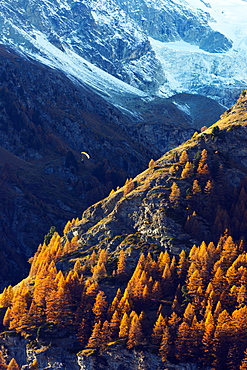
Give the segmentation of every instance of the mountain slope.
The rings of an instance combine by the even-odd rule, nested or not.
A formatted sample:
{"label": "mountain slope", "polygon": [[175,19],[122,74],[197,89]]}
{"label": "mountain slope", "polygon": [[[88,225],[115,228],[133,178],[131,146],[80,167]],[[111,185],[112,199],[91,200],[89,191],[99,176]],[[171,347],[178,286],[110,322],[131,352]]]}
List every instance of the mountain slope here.
{"label": "mountain slope", "polygon": [[[16,1],[14,8],[11,2],[2,2],[1,13],[1,32],[4,41],[20,47],[25,51],[44,58],[48,63],[52,62],[51,57],[43,53],[44,42],[53,45],[61,50],[64,55],[68,54],[68,58],[72,59],[74,54],[74,59],[80,56],[109,73],[126,81],[137,87],[139,86],[145,89],[155,89],[157,77],[160,73],[160,64],[155,58],[146,35],[137,26],[133,21],[126,22],[125,14],[115,4],[110,2],[102,3],[98,11],[106,16],[102,22],[94,19],[97,15],[97,4],[85,2],[57,1],[50,2],[30,1]],[[135,75],[128,66],[133,59],[139,66],[139,76]]]}
{"label": "mountain slope", "polygon": [[[220,121],[203,132],[176,148],[167,153],[153,164],[148,170],[134,178],[130,187],[131,191],[122,188],[110,197],[94,205],[83,213],[82,220],[76,229],[82,249],[86,250],[90,245],[95,247],[100,245],[114,250],[126,236],[126,229],[130,235],[137,233],[137,238],[149,243],[155,243],[161,247],[176,251],[192,244],[191,237],[197,236],[200,240],[216,240],[224,231],[224,227],[229,229],[233,225],[225,224],[226,220],[222,221],[221,229],[217,230],[216,226],[219,208],[228,212],[236,201],[232,194],[234,186],[238,187],[246,175],[246,155],[245,151],[246,129],[246,105],[247,99],[244,92],[237,104],[223,115]],[[181,177],[185,163],[181,163],[179,157],[185,149],[188,156],[187,162],[194,163],[194,171],[202,155],[203,150],[207,151],[206,162],[208,169],[203,173],[192,172],[185,178]],[[175,182],[180,188],[179,203],[177,207],[171,204],[169,197],[171,186]],[[193,227],[190,233],[185,233],[186,220],[190,218],[194,211],[198,214],[195,218],[200,226],[196,233]],[[211,205],[210,216],[204,214],[205,207],[210,200],[205,189],[208,180],[212,183],[211,196],[213,201]],[[193,188],[195,180],[199,182],[201,195],[195,196]],[[232,228],[233,235],[238,239],[242,236],[247,237]],[[228,213],[228,224],[232,216]]]}
{"label": "mountain slope", "polygon": [[[192,135],[198,124],[189,111],[185,112],[177,107],[172,101],[156,98],[147,104],[146,97],[123,89],[117,94],[125,96],[125,109],[115,107],[96,92],[94,86],[71,80],[58,70],[49,67],[6,47],[0,47],[0,143],[2,152],[1,165],[1,176],[5,190],[2,192],[1,217],[3,227],[2,252],[8,249],[6,266],[1,277],[3,284],[18,281],[26,261],[32,254],[52,225],[61,231],[68,218],[78,217],[84,209],[108,194],[112,189],[123,184],[127,177],[132,177],[145,168],[151,158],[157,158],[169,148],[176,146]],[[212,123],[224,110],[218,105],[208,124]],[[15,274],[12,273],[12,259],[22,261],[22,267],[15,269]],[[91,159],[87,162],[81,162],[81,150],[90,153]],[[208,113],[214,101],[205,98]],[[23,257],[14,257],[13,250],[17,250]],[[118,90],[110,78],[108,84]],[[33,226],[37,230],[33,236]],[[90,69],[88,79],[92,77]]]}
{"label": "mountain slope", "polygon": [[[32,344],[27,356],[17,351],[14,355],[22,366],[36,358],[41,366],[55,368],[59,356],[61,368],[76,370],[76,359],[70,353],[80,351],[77,355],[79,368],[89,369],[100,364],[105,369],[120,365],[114,354],[127,357],[122,365],[133,364],[133,369],[163,366],[173,369],[177,366],[166,361],[188,362],[188,368],[206,368],[213,365],[218,370],[224,365],[226,369],[238,368],[243,358],[247,340],[246,315],[246,250],[242,238],[246,239],[247,155],[245,150],[247,113],[247,91],[244,91],[235,105],[224,114],[214,125],[167,153],[155,162],[151,160],[149,168],[101,201],[90,207],[83,214],[81,220],[67,223],[62,236],[54,233],[48,245],[41,245],[32,259],[29,276],[14,288],[15,296],[10,286],[0,298],[0,303],[5,311],[4,326],[24,335]],[[14,354],[14,349],[11,340],[24,349],[25,343],[21,342],[10,332],[10,337],[1,337],[2,343]],[[224,232],[226,227],[237,240],[237,244]],[[155,356],[159,352],[165,365]],[[57,350],[57,346],[64,349],[62,354]],[[211,336],[205,341],[206,335],[210,332]]]}

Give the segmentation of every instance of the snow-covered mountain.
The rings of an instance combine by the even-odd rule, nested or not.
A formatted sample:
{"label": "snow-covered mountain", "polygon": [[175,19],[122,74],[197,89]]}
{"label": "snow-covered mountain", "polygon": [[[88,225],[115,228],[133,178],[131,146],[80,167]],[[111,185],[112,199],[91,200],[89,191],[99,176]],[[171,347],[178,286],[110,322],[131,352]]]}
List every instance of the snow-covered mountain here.
{"label": "snow-covered mountain", "polygon": [[247,2],[243,0],[212,1],[192,0],[187,1],[177,0],[103,0],[99,1],[93,0],[0,0],[0,34],[2,43],[14,46],[24,53],[49,65],[65,71],[68,75],[93,87],[103,96],[117,105],[127,108],[126,102],[136,96],[148,99],[154,95],[168,97],[181,92],[196,93],[211,97],[227,106],[233,103],[239,93],[247,84],[247,27],[244,19],[247,11]]}
{"label": "snow-covered mountain", "polygon": [[[57,0],[49,1],[27,0],[10,1],[1,1],[0,30],[3,42],[8,44],[15,45],[26,53],[40,59],[44,62],[62,69],[80,79],[84,80],[84,74],[87,83],[88,68],[87,61],[116,77],[135,87],[152,91],[157,89],[162,78],[162,69],[152,49],[147,37],[134,21],[126,21],[125,13],[113,2],[100,2],[100,8],[98,2],[82,1],[63,1]],[[89,79],[101,80],[98,76],[92,76],[97,73],[95,68]],[[110,85],[118,83],[109,77]],[[136,65],[136,72],[131,65],[133,60]],[[79,68],[82,72],[78,75]],[[104,77],[102,83],[105,85]]]}

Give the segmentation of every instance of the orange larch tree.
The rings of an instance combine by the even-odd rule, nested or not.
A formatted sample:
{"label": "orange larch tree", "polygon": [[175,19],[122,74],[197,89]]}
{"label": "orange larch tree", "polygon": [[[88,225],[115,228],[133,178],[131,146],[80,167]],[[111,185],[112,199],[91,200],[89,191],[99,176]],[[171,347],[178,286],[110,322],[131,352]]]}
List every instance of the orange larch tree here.
{"label": "orange larch tree", "polygon": [[188,277],[187,283],[187,287],[189,295],[193,297],[194,296],[196,295],[197,291],[198,288],[203,286],[203,282],[200,271],[198,269],[194,269],[196,270]]}
{"label": "orange larch tree", "polygon": [[220,368],[220,366],[222,366],[226,367],[226,363],[228,351],[230,346],[231,328],[231,317],[227,311],[223,310],[219,315],[216,324],[216,326],[214,334],[214,338],[212,343],[213,349],[213,355],[214,359],[213,364],[216,368]]}
{"label": "orange larch tree", "polygon": [[181,178],[184,179],[190,178],[193,174],[193,166],[191,162],[186,162],[185,166],[181,173]]}
{"label": "orange larch tree", "polygon": [[208,164],[208,153],[206,149],[203,149],[201,153],[201,156],[198,164],[197,171],[198,176],[203,177],[205,177],[207,180],[210,175],[210,172]]}
{"label": "orange larch tree", "polygon": [[169,199],[170,203],[173,208],[177,208],[178,207],[181,195],[181,191],[176,182],[173,182],[172,186],[171,187],[171,192],[169,196]]}
{"label": "orange larch tree", "polygon": [[2,351],[0,351],[0,369],[2,370],[6,370],[7,367],[5,359],[3,355]]}
{"label": "orange larch tree", "polygon": [[166,321],[162,314],[160,313],[157,319],[153,328],[152,338],[152,342],[156,345],[160,345],[163,334],[164,331],[167,326]]}
{"label": "orange larch tree", "polygon": [[188,162],[189,158],[186,150],[183,150],[179,158],[179,162],[182,164],[186,164],[184,163]]}
{"label": "orange larch tree", "polygon": [[92,278],[93,280],[97,281],[106,277],[107,276],[107,272],[106,268],[105,263],[98,261],[96,265],[92,268],[92,273],[93,271]]}
{"label": "orange larch tree", "polygon": [[75,263],[73,268],[74,272],[76,272],[77,273],[79,277],[83,277],[82,276],[85,270],[85,266],[78,258]]}
{"label": "orange larch tree", "polygon": [[184,282],[187,272],[189,265],[188,258],[187,258],[185,250],[182,250],[179,255],[179,260],[177,266],[177,275],[180,282]]}
{"label": "orange larch tree", "polygon": [[232,321],[230,337],[231,341],[231,346],[236,348],[235,349],[235,367],[240,366],[240,363],[238,363],[238,360],[241,359],[242,354],[245,350],[246,349],[247,337],[247,324],[246,320],[247,314],[247,306],[243,306],[233,311],[232,316]]}
{"label": "orange larch tree", "polygon": [[79,324],[77,328],[77,331],[76,336],[78,340],[80,345],[83,347],[86,345],[89,339],[90,335],[90,330],[91,322],[86,318],[82,318],[80,323]]}
{"label": "orange larch tree", "polygon": [[55,281],[56,274],[56,270],[51,271],[51,270],[47,264],[46,267],[40,270],[37,274],[35,278],[34,284],[33,295],[33,299],[36,303],[39,306],[45,308],[45,304],[46,298],[49,293],[54,290],[56,286]]}
{"label": "orange larch tree", "polygon": [[110,326],[108,320],[105,320],[103,323],[101,333],[101,350],[105,350],[107,348],[107,344],[110,342],[111,338],[111,331]]}
{"label": "orange larch tree", "polygon": [[89,258],[89,263],[92,268],[96,263],[98,260],[98,255],[94,249],[90,257]]}
{"label": "orange larch tree", "polygon": [[118,279],[125,279],[127,275],[126,263],[125,252],[123,249],[121,249],[119,255],[117,266],[116,275]]}
{"label": "orange larch tree", "polygon": [[173,312],[172,313],[168,319],[168,324],[169,330],[170,342],[172,346],[175,343],[177,330],[181,322],[181,318],[179,317],[177,313]]}
{"label": "orange larch tree", "polygon": [[97,282],[88,280],[85,282],[85,286],[84,291],[82,295],[82,302],[83,306],[84,304],[89,303],[93,304],[97,295],[99,291],[99,286]]}
{"label": "orange larch tree", "polygon": [[7,367],[7,370],[20,370],[20,368],[15,359],[13,358],[12,358]]}
{"label": "orange larch tree", "polygon": [[112,317],[111,316],[115,311],[116,309],[120,314],[119,303],[122,297],[121,289],[119,287],[118,289],[115,296],[114,297],[110,305],[109,304],[108,313],[107,312],[108,316],[108,317]]}
{"label": "orange larch tree", "polygon": [[65,279],[62,274],[62,276],[58,278],[58,284],[56,289],[48,294],[46,298],[46,320],[54,323],[59,327],[65,327],[70,328],[72,327],[74,315],[72,311],[72,299],[68,288],[67,288]]}
{"label": "orange larch tree", "polygon": [[99,291],[96,297],[94,305],[92,309],[93,312],[95,317],[95,322],[101,320],[102,323],[104,321],[108,305],[107,301],[106,300],[106,296],[104,292],[103,291]]}
{"label": "orange larch tree", "polygon": [[194,316],[191,323],[190,330],[190,335],[188,344],[189,346],[189,354],[193,360],[197,362],[201,357],[202,353],[201,346],[203,334],[203,325],[200,321],[199,323],[195,314]]}
{"label": "orange larch tree", "polygon": [[98,349],[101,347],[101,343],[102,339],[101,336],[101,332],[102,326],[101,321],[95,323],[93,328],[92,333],[89,339],[86,347],[91,348]]}
{"label": "orange larch tree", "polygon": [[9,328],[11,320],[11,307],[8,307],[3,318],[3,325],[7,328]]}
{"label": "orange larch tree", "polygon": [[204,365],[210,366],[212,364],[213,360],[213,347],[212,345],[214,336],[215,328],[215,324],[213,316],[210,310],[205,321],[205,327],[203,336],[202,340],[203,350],[203,361]]}
{"label": "orange larch tree", "polygon": [[159,354],[161,357],[162,362],[166,362],[169,352],[169,330],[167,325],[164,329],[161,340],[161,342],[159,350]]}
{"label": "orange larch tree", "polygon": [[152,287],[152,289],[150,297],[151,297],[155,300],[157,301],[160,300],[161,296],[162,296],[162,292],[161,285],[159,281],[155,281]]}
{"label": "orange larch tree", "polygon": [[12,300],[14,295],[12,286],[11,285],[6,288],[4,288],[3,292],[0,296],[0,307],[10,307],[12,303]]}
{"label": "orange larch tree", "polygon": [[241,284],[241,285],[238,291],[237,298],[237,303],[238,303],[240,307],[246,306],[247,302],[247,289],[245,285]]}
{"label": "orange larch tree", "polygon": [[190,325],[191,325],[193,318],[195,314],[195,312],[193,304],[189,303],[187,304],[189,305],[187,305],[183,315],[183,321],[184,321]]}
{"label": "orange larch tree", "polygon": [[244,353],[244,356],[242,360],[241,365],[239,369],[240,370],[247,370],[247,348]]}
{"label": "orange larch tree", "polygon": [[113,339],[118,337],[119,330],[120,324],[121,319],[119,314],[117,310],[115,310],[112,315],[109,325],[111,333],[111,338]]}
{"label": "orange larch tree", "polygon": [[76,308],[80,302],[80,301],[84,287],[83,278],[82,276],[78,276],[80,275],[73,269],[74,270],[70,270],[70,271],[66,277],[65,284],[65,285],[68,289],[70,293],[72,301],[72,303]]}
{"label": "orange larch tree", "polygon": [[119,330],[119,338],[126,338],[128,336],[130,327],[130,319],[127,313],[125,312],[121,320]]}
{"label": "orange larch tree", "polygon": [[129,331],[127,343],[127,348],[132,348],[136,347],[142,343],[143,338],[143,334],[141,325],[140,320],[137,314],[135,313],[132,318]]}
{"label": "orange larch tree", "polygon": [[20,332],[25,329],[27,325],[28,315],[27,291],[27,289],[25,288],[20,288],[15,294],[12,302],[12,306],[10,312],[10,318],[9,329],[14,329],[19,332]]}
{"label": "orange larch tree", "polygon": [[31,327],[33,326],[36,327],[40,326],[45,323],[45,311],[43,307],[38,306],[34,299],[33,299],[30,306],[28,313],[28,317],[27,322],[28,320],[28,326]]}
{"label": "orange larch tree", "polygon": [[169,254],[168,251],[164,251],[166,252],[161,252],[158,258],[157,265],[159,271],[162,272],[163,272],[164,269],[166,265],[170,266],[170,263],[171,259]]}
{"label": "orange larch tree", "polygon": [[161,279],[161,286],[163,294],[165,295],[169,294],[172,290],[171,288],[173,281],[172,273],[169,265],[166,265],[163,271]]}
{"label": "orange larch tree", "polygon": [[99,253],[98,262],[101,264],[102,263],[106,264],[107,262],[108,257],[107,252],[107,250],[105,249],[100,249]]}
{"label": "orange larch tree", "polygon": [[238,245],[235,243],[234,242],[231,236],[228,236],[223,245],[223,248],[221,254],[221,268],[225,271],[228,269],[236,258],[238,254]]}
{"label": "orange larch tree", "polygon": [[183,362],[188,360],[189,358],[189,348],[191,341],[190,331],[190,327],[188,323],[184,321],[179,325],[176,335],[176,339],[175,343],[176,347],[176,356],[179,361]]}

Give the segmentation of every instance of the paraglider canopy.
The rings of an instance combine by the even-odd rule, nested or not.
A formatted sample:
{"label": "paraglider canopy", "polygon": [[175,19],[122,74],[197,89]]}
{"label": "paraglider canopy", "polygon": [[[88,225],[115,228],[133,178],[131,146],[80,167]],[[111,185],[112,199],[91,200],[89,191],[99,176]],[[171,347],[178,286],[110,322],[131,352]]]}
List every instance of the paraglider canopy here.
{"label": "paraglider canopy", "polygon": [[82,161],[84,161],[86,159],[90,159],[90,158],[89,154],[85,152],[81,152],[82,157],[81,160]]}

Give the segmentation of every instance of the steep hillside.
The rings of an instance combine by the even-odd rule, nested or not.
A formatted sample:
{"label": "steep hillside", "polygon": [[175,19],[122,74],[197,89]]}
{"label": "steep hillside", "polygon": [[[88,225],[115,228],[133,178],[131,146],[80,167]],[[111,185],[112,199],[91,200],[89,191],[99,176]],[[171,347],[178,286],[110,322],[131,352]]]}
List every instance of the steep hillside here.
{"label": "steep hillside", "polygon": [[[246,363],[247,328],[246,323],[247,306],[246,281],[247,271],[246,258],[247,156],[246,152],[247,100],[247,91],[243,91],[236,104],[221,116],[219,121],[155,161],[151,159],[147,170],[126,182],[124,186],[84,211],[80,220],[68,221],[61,236],[55,232],[40,246],[32,259],[30,273],[18,286],[6,288],[0,298],[0,303],[4,316],[3,324],[6,329],[24,335],[29,344],[28,355],[18,354],[15,348],[26,346],[15,337],[1,337],[2,343],[9,349],[8,362],[13,355],[22,366],[35,360],[42,369],[48,366],[55,369],[58,358],[53,349],[57,346],[64,349],[60,363],[63,369],[91,369],[100,365],[102,369],[115,368],[121,369],[116,353],[134,369],[157,368],[167,365],[168,370],[176,368],[175,363],[186,362],[190,368],[238,369],[240,365]],[[72,356],[71,352],[77,353],[77,358]]]}
{"label": "steep hillside", "polygon": [[[92,89],[75,81],[69,80],[64,74],[17,53],[12,49],[0,47],[0,119],[1,171],[2,191],[1,196],[2,252],[6,267],[0,272],[1,284],[17,282],[22,275],[26,260],[32,255],[37,245],[43,241],[43,237],[53,225],[60,233],[68,218],[78,217],[84,209],[108,194],[112,189],[122,185],[127,177],[132,177],[145,168],[151,158],[156,159],[168,149],[176,146],[191,136],[199,125],[193,118],[189,111],[185,112],[177,107],[173,102],[158,98],[148,103],[140,97],[128,95],[125,110],[116,108]],[[207,112],[216,105],[210,99],[204,98],[198,105],[207,105]],[[223,109],[218,105],[214,115],[210,116],[209,124],[218,118]],[[91,157],[89,161],[81,161],[81,151],[87,151]],[[13,275],[13,259],[16,263]],[[18,256],[12,251],[18,251]]]}
{"label": "steep hillside", "polygon": [[[232,222],[236,216],[236,210],[242,201],[238,196],[239,187],[245,187],[246,165],[246,97],[244,92],[236,104],[223,115],[221,120],[178,147],[168,152],[158,160],[149,164],[149,169],[132,180],[125,187],[118,190],[111,196],[91,207],[83,213],[82,220],[76,229],[83,250],[90,246],[96,246],[103,243],[105,247],[115,249],[126,234],[138,234],[145,242],[154,243],[164,248],[168,248],[172,250],[176,247],[184,248],[186,244],[191,245],[190,237],[197,237],[199,241],[216,241],[226,228],[230,230],[232,235],[238,239],[246,237],[244,225],[236,229]],[[178,186],[177,199],[171,200],[171,188],[174,183]],[[188,224],[193,219],[198,225],[190,228]],[[240,222],[245,222],[244,217]],[[187,230],[188,236],[184,235]]]}

